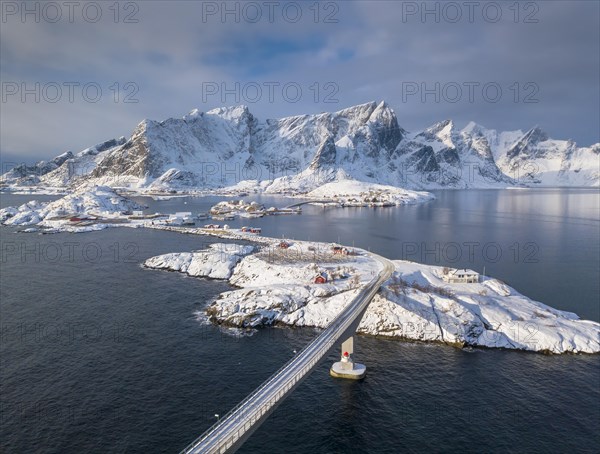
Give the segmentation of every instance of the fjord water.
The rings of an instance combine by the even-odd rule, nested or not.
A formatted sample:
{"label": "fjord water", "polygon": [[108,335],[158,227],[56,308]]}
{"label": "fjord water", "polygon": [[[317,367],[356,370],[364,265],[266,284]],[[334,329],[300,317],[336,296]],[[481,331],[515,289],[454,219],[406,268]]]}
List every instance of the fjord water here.
{"label": "fjord water", "polygon": [[[229,334],[200,323],[194,314],[229,286],[225,283],[141,268],[144,258],[163,253],[198,249],[217,239],[159,231],[123,228],[76,235],[17,234],[14,229],[3,227],[0,290],[0,361],[1,445],[4,452],[176,452],[226,412],[318,333],[310,329],[264,329],[250,337]],[[241,452],[345,452],[500,451],[519,452],[594,451],[600,443],[600,356],[552,356],[493,350],[459,350],[449,347],[359,337],[357,356],[368,365],[368,377],[360,383],[331,379],[327,370],[337,355],[332,355],[291,395],[242,448]],[[422,205],[383,209],[332,209],[306,206],[303,215],[230,221],[232,227],[248,224],[262,227],[264,235],[341,242],[371,249],[390,258],[405,258],[438,265],[465,266],[503,279],[523,293],[560,309],[576,312],[583,318],[599,321],[600,224],[598,191],[575,190],[451,191],[435,193],[438,200]],[[206,211],[218,198],[186,198],[157,201],[143,199],[152,209],[162,211]],[[25,202],[29,197],[1,195],[2,206]],[[266,204],[280,206],[288,202],[280,198],[261,197]],[[454,263],[456,247],[462,256]]]}

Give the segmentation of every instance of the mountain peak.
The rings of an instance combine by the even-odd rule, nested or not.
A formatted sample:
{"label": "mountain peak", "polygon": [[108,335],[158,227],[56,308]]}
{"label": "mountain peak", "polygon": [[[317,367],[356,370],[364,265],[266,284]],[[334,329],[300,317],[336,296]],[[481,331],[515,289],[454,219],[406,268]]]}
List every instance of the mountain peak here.
{"label": "mountain peak", "polygon": [[[449,118],[406,138],[404,129],[399,127],[395,112],[385,101],[372,101],[338,111],[260,121],[243,105],[223,107],[204,112],[194,109],[182,118],[169,118],[163,121],[143,120],[128,139],[114,139],[76,154],[68,153],[34,167],[21,166],[6,174],[4,180],[16,185],[50,184],[57,186],[87,182],[118,183],[125,175],[130,183],[139,187],[184,188],[194,187],[217,188],[238,184],[240,179],[260,181],[262,188],[303,190],[321,183],[321,178],[343,175],[362,181],[378,181],[385,184],[442,187],[454,187],[511,183],[509,176],[520,162],[543,159],[543,164],[552,163],[552,168],[548,170],[546,180],[570,183],[597,184],[597,158],[600,148],[578,148],[571,142],[549,140],[545,132],[536,126],[525,133],[521,131],[497,132],[470,121],[461,131]],[[463,163],[470,164],[469,175],[459,172]],[[571,161],[577,170],[570,173]],[[246,169],[249,173],[238,172],[234,169]]]}
{"label": "mountain peak", "polygon": [[376,104],[376,106],[372,112],[371,116],[380,116],[382,115],[390,117],[392,116],[395,117],[395,113],[391,107],[384,101],[382,101],[378,104]]}
{"label": "mountain peak", "polygon": [[472,135],[481,134],[488,129],[474,121],[470,121],[460,132],[465,134]]}
{"label": "mountain peak", "polygon": [[523,139],[530,143],[535,144],[548,140],[548,135],[537,125],[529,130],[525,135]]}
{"label": "mountain peak", "polygon": [[436,123],[429,127],[425,129],[427,133],[438,136],[441,134],[445,135],[449,135],[454,129],[454,123],[452,119],[447,119],[440,122]]}
{"label": "mountain peak", "polygon": [[427,128],[421,133],[416,136],[423,136],[428,140],[438,140],[443,143],[446,147],[451,148],[455,148],[453,137],[455,133],[455,129],[454,122],[449,119],[442,121],[437,123]]}
{"label": "mountain peak", "polygon": [[206,113],[209,115],[216,115],[221,117],[225,119],[232,119],[241,118],[246,116],[251,115],[249,109],[246,105],[239,105],[235,106],[221,107],[210,110]]}
{"label": "mountain peak", "polygon": [[531,158],[544,153],[544,151],[538,149],[537,145],[540,143],[548,140],[548,135],[536,125],[536,126],[525,133],[520,140],[519,140],[507,151],[507,156],[510,160],[518,156],[522,159]]}
{"label": "mountain peak", "polygon": [[367,103],[357,105],[346,108],[336,112],[335,115],[340,116],[351,118],[355,118],[360,121],[365,121],[368,119],[378,106],[377,102],[372,101]]}
{"label": "mountain peak", "polygon": [[195,108],[196,109],[191,110],[188,114],[184,115],[183,119],[188,122],[196,119],[203,116],[203,111],[202,113],[199,109]]}

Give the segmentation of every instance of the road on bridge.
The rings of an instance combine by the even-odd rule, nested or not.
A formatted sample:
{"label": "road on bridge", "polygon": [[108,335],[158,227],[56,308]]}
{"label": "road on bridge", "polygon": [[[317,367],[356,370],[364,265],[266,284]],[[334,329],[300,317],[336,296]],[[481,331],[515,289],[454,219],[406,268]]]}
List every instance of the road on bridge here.
{"label": "road on bridge", "polygon": [[353,300],[328,326],[322,333],[214,425],[181,452],[186,454],[195,453],[234,453],[275,409],[314,369],[338,344],[354,334],[370,302],[383,283],[390,278],[394,270],[394,264],[385,258],[369,252],[370,256],[382,264],[382,269],[375,278],[366,285]]}
{"label": "road on bridge", "polygon": [[340,203],[338,201],[330,200],[309,200],[307,201],[299,202],[285,207],[285,209],[289,209],[301,206],[307,204],[315,203],[330,204],[336,204]]}

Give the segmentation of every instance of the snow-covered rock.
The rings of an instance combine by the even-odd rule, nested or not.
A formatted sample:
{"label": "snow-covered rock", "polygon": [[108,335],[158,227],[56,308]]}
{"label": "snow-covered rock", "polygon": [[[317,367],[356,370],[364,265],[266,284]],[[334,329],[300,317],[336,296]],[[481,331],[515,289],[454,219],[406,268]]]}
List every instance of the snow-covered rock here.
{"label": "snow-covered rock", "polygon": [[242,257],[253,252],[254,246],[230,244],[216,243],[210,245],[207,250],[193,252],[171,253],[153,257],[148,259],[144,262],[144,266],[148,268],[159,269],[182,272],[194,277],[207,277],[217,279],[227,279],[231,276],[233,269]]}
{"label": "snow-covered rock", "polygon": [[492,278],[483,278],[481,283],[457,284],[447,284],[441,278],[442,268],[403,261],[396,261],[396,272],[374,299],[359,326],[359,333],[441,342],[449,344],[506,348],[557,353],[574,352],[595,353],[600,352],[600,323],[582,320],[575,314],[558,310],[528,298],[500,281]]}
{"label": "snow-covered rock", "polygon": [[[396,271],[382,287],[371,303],[358,327],[358,333],[419,341],[438,342],[456,346],[478,346],[555,353],[600,353],[600,323],[580,319],[573,313],[561,311],[530,299],[496,279],[484,278],[479,283],[449,284],[442,280],[443,268],[404,261],[395,261]],[[289,255],[275,249],[247,255],[238,262],[226,261],[227,276],[230,283],[239,288],[223,293],[205,309],[209,319],[215,323],[243,328],[282,324],[296,326],[326,327],[356,296],[359,288],[369,282],[378,271],[379,264],[363,250],[354,256],[338,257],[327,255],[328,247],[320,243],[295,242],[293,246],[297,250]],[[168,261],[160,257],[155,260],[168,265],[159,267],[188,272],[192,259],[181,254],[170,254]],[[325,285],[314,283],[316,273],[324,273],[330,277]],[[315,251],[319,258],[318,264],[310,261],[308,251]],[[207,276],[211,266],[193,274]]]}
{"label": "snow-covered rock", "polygon": [[328,289],[315,285],[282,285],[266,286],[232,291],[223,293],[217,301],[206,309],[209,319],[217,323],[235,327],[252,328],[271,325],[279,325],[323,327],[327,326],[337,315],[357,294],[357,290],[340,293],[332,292],[331,286]]}

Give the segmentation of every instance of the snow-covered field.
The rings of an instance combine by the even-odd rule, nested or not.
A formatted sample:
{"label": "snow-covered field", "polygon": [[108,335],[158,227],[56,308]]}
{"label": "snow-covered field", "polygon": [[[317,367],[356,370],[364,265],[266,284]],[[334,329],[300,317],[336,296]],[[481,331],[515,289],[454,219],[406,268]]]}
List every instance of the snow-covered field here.
{"label": "snow-covered field", "polygon": [[[419,341],[438,342],[458,346],[481,346],[555,353],[600,353],[600,324],[579,319],[576,314],[557,310],[525,296],[495,278],[483,277],[479,284],[448,284],[442,280],[442,268],[403,261],[395,261],[396,271],[381,289],[368,308],[358,328],[358,333]],[[223,261],[229,272],[221,271],[237,289],[223,293],[198,316],[219,324],[243,328],[254,328],[267,325],[326,327],[357,294],[360,287],[370,281],[378,271],[378,263],[363,250],[352,256],[337,256],[332,254],[328,246],[321,243],[295,242],[289,249],[283,250],[274,242],[259,250],[246,255],[240,260],[231,260],[226,254]],[[189,255],[167,254],[147,260],[145,265],[154,268],[160,263],[160,268],[186,272],[198,276],[214,277],[213,266],[206,267],[206,274],[198,266],[193,273],[182,269],[182,261],[189,264]],[[202,258],[203,263],[213,263],[223,256],[223,245],[213,245]],[[327,275],[327,283],[315,283],[315,275]]]}

